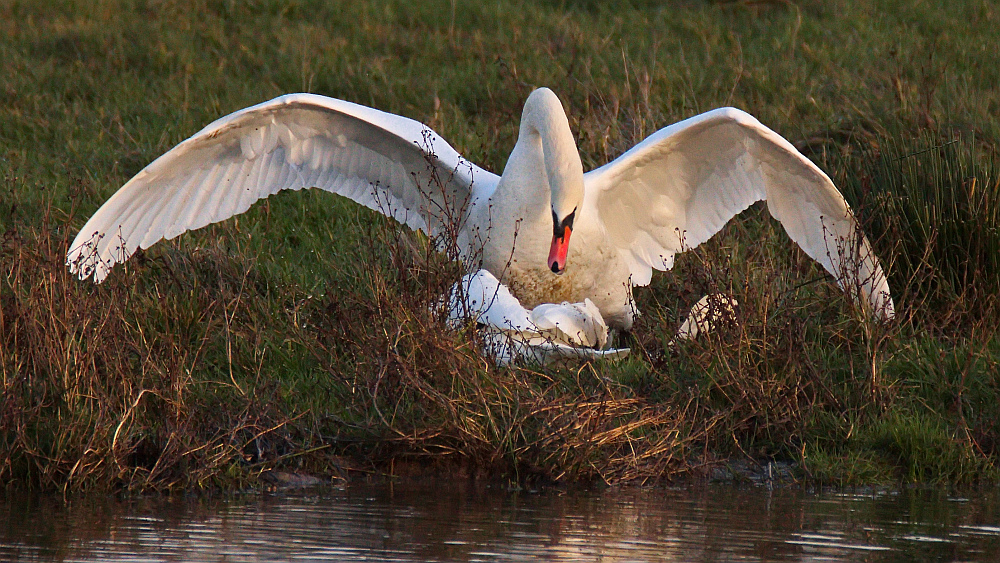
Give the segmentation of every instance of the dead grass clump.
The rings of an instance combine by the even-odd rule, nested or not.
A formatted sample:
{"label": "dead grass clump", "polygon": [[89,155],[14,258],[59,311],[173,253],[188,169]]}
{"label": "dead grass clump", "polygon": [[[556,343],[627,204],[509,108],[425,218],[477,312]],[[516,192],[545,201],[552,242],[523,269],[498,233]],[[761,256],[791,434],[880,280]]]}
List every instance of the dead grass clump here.
{"label": "dead grass clump", "polygon": [[383,222],[374,228],[368,239],[379,242],[361,250],[353,263],[364,264],[349,287],[338,287],[314,313],[313,321],[320,335],[318,340],[335,363],[329,369],[343,384],[357,390],[349,407],[359,427],[374,429],[379,438],[367,451],[385,463],[400,457],[470,464],[488,472],[525,479],[625,481],[659,479],[684,469],[689,447],[704,424],[689,420],[689,409],[652,403],[609,379],[606,367],[598,364],[568,364],[561,368],[499,367],[481,352],[482,345],[474,325],[458,331],[447,329],[441,314],[433,306],[461,276],[460,267],[400,228]]}
{"label": "dead grass clump", "polygon": [[[246,352],[225,346],[252,331],[233,323],[233,310],[247,307],[239,288],[221,280],[210,290],[195,283],[184,292],[175,284],[168,259],[158,268],[140,267],[130,273],[119,271],[100,287],[74,279],[63,262],[68,242],[66,224],[47,214],[37,225],[13,224],[0,241],[0,367],[3,389],[0,410],[0,480],[11,486],[76,491],[94,488],[159,489],[180,486],[204,486],[216,480],[246,479],[302,444],[293,445],[286,425],[292,420],[277,396],[276,384],[263,378],[247,383],[239,380],[246,370]],[[218,253],[219,279],[240,279],[233,259]]]}
{"label": "dead grass clump", "polygon": [[[582,480],[608,483],[657,481],[689,471],[698,446],[718,421],[716,417],[697,419],[693,403],[675,405],[654,403],[642,398],[633,397],[624,389],[606,385],[602,393],[572,397],[564,394],[534,401],[530,410],[531,424],[537,428],[533,440],[524,445],[520,454],[531,470],[556,480]],[[581,372],[594,371],[585,367]]]}

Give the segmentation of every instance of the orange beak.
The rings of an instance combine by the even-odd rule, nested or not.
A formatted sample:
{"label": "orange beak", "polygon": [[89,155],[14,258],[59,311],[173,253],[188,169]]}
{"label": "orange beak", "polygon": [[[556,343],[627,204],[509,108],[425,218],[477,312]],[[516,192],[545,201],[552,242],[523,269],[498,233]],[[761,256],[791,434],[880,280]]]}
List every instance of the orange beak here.
{"label": "orange beak", "polygon": [[556,274],[562,274],[565,270],[569,245],[569,241],[572,230],[568,225],[563,227],[562,237],[558,234],[554,234],[552,241],[548,258],[548,266],[551,271]]}

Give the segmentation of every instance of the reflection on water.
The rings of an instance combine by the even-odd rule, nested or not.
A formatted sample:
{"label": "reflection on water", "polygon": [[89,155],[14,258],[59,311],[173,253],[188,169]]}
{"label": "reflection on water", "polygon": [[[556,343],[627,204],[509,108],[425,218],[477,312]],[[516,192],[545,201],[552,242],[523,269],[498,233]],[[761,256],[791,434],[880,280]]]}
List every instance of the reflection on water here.
{"label": "reflection on water", "polygon": [[1000,561],[1000,505],[996,491],[959,499],[928,490],[858,494],[808,494],[795,489],[775,490],[721,486],[585,491],[552,490],[534,495],[442,482],[356,484],[340,489],[219,499],[132,499],[125,501],[89,498],[65,504],[59,499],[0,499],[0,560],[51,561],[605,561]]}

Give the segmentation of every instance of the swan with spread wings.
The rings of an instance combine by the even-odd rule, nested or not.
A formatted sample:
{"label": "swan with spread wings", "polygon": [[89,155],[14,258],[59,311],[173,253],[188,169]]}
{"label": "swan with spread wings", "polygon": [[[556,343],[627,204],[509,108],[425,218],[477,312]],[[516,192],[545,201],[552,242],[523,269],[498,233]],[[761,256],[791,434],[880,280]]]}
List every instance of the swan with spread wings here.
{"label": "swan with spread wings", "polygon": [[754,202],[762,200],[793,241],[832,274],[843,289],[855,289],[878,318],[889,319],[895,314],[884,272],[843,197],[828,176],[784,139],[737,108],[716,109],[661,129],[612,162],[585,173],[563,106],[553,91],[541,87],[530,94],[524,106],[516,143],[500,177],[466,160],[435,132],[414,120],[344,101],[313,94],[289,94],[220,118],[148,165],[111,197],[83,227],[68,251],[68,266],[82,278],[105,279],[114,264],[159,241],[242,213],[258,200],[285,189],[318,188],[342,195],[434,237],[448,236],[471,271],[484,268],[505,284],[526,308],[548,303],[592,301],[610,326],[629,330],[636,313],[632,298],[632,287],[649,284],[653,270],[670,270],[675,255],[703,243]]}

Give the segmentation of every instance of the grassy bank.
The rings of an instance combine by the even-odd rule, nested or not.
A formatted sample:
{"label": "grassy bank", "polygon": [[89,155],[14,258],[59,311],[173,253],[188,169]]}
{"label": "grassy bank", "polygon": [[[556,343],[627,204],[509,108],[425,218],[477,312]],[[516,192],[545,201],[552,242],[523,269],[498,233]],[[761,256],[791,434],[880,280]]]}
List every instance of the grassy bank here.
{"label": "grassy bank", "polygon": [[[908,2],[678,2],[665,9],[637,1],[608,8],[586,2],[475,5],[359,2],[108,2],[9,2],[0,7],[0,300],[0,479],[11,486],[68,490],[241,486],[274,468],[326,475],[428,465],[517,480],[643,482],[699,472],[733,458],[795,460],[803,477],[833,483],[996,481],[1000,411],[998,309],[1000,73],[994,48],[1000,12],[987,2],[955,2],[942,9]],[[757,206],[636,295],[643,316],[623,342],[635,351],[625,363],[498,369],[479,354],[474,333],[446,331],[427,307],[458,277],[459,269],[428,250],[425,240],[329,193],[280,193],[239,218],[154,246],[97,286],[72,279],[63,263],[68,242],[95,209],[148,162],[220,115],[292,91],[311,91],[406,115],[431,125],[469,159],[499,173],[513,145],[523,100],[534,86],[550,86],[563,99],[587,169],[607,162],[661,126],[721,105],[740,106],[792,141],[831,174],[866,225],[898,300],[899,321],[875,327]],[[734,326],[675,350],[665,346],[688,307],[709,291],[729,291],[741,304]]]}

